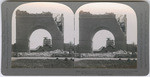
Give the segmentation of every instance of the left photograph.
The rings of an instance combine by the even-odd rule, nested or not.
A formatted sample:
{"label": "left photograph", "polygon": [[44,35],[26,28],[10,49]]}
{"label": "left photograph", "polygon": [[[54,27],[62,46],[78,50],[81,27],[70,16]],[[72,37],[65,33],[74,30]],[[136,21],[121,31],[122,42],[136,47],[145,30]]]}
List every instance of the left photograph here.
{"label": "left photograph", "polygon": [[17,7],[14,11],[12,17],[12,48],[11,67],[14,68],[73,68],[74,66],[74,52],[75,46],[74,19],[74,14],[71,9],[67,6],[63,4],[50,2],[45,2],[47,3],[41,2],[31,2],[33,3],[29,3],[23,4]]}

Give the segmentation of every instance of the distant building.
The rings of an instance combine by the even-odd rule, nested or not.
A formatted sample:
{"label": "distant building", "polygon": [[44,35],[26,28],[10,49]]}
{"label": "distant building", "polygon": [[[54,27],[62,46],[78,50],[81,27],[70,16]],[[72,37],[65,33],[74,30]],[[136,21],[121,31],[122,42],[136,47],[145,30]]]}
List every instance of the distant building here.
{"label": "distant building", "polygon": [[35,51],[42,52],[47,51],[51,51],[52,49],[52,40],[47,38],[48,37],[44,37],[43,42],[43,46],[40,46],[36,48],[37,50]]}
{"label": "distant building", "polygon": [[109,38],[107,38],[106,43],[106,47],[103,47],[99,48],[99,50],[95,52],[94,50],[94,53],[98,53],[103,52],[101,53],[114,52],[116,50],[115,47],[114,40],[112,40]]}
{"label": "distant building", "polygon": [[52,43],[51,39],[47,39],[47,37],[44,37],[43,43],[43,47],[46,46],[52,46]]}
{"label": "distant building", "polygon": [[114,46],[114,40],[112,40],[109,38],[107,38],[106,45],[106,47],[110,46]]}
{"label": "distant building", "polygon": [[110,45],[106,47],[102,47],[98,50],[100,51],[95,52],[97,53],[100,52],[98,53],[103,52],[101,53],[113,52],[115,51],[115,47],[114,46],[110,46]]}

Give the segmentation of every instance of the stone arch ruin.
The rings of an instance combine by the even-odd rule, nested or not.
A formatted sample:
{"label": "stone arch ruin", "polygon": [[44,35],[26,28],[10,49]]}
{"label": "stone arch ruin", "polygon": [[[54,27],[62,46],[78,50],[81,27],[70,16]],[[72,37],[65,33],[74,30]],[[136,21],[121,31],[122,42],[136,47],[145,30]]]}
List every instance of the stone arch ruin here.
{"label": "stone arch ruin", "polygon": [[[25,52],[29,51],[29,38],[33,31],[37,30],[38,29],[44,29],[48,31],[51,35],[53,40],[52,41],[52,46],[53,44],[52,50],[59,49],[63,49],[64,40],[63,31],[63,24],[59,25],[61,24],[58,25],[58,24],[54,19],[52,16],[53,15],[49,12],[45,12],[40,14],[31,14],[25,11],[23,11],[17,10],[16,13],[16,48],[17,46],[16,51],[21,52]],[[63,20],[62,21],[63,23]]]}
{"label": "stone arch ruin", "polygon": [[[114,35],[115,39],[115,46],[116,50],[122,49],[123,50],[127,49],[125,48],[126,44],[126,34],[125,29],[121,28],[121,26],[115,17],[115,14],[111,13],[109,13],[101,15],[92,15],[92,14],[88,12],[83,12],[82,10],[79,14],[79,33],[80,31],[79,36],[79,46],[80,50],[77,52],[82,53],[88,53],[92,52],[92,39],[96,32],[98,32],[100,30],[107,30],[109,31]],[[125,27],[127,26],[125,25],[124,25]]]}

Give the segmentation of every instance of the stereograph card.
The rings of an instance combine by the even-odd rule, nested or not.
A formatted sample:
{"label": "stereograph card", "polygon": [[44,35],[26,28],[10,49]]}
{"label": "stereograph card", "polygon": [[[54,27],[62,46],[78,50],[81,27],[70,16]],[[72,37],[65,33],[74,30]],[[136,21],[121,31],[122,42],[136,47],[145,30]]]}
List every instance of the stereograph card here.
{"label": "stereograph card", "polygon": [[140,76],[147,75],[149,72],[149,6],[148,2],[139,0],[105,0],[107,1],[101,0],[9,0],[2,3],[2,71],[3,75],[75,75],[84,75],[88,76],[92,75],[96,76],[103,75]]}

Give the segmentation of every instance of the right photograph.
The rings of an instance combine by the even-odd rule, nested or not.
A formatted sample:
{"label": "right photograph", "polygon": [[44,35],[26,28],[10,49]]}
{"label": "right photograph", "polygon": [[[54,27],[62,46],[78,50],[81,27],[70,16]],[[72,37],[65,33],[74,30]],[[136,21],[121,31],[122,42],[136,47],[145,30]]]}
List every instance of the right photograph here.
{"label": "right photograph", "polygon": [[91,3],[85,4],[78,8],[78,9],[75,14],[75,40],[75,44],[76,48],[75,53],[74,67],[77,68],[121,68],[136,69],[137,67],[137,21],[136,14],[133,9],[129,6],[124,4],[118,3],[114,3],[103,2],[99,3]]}

